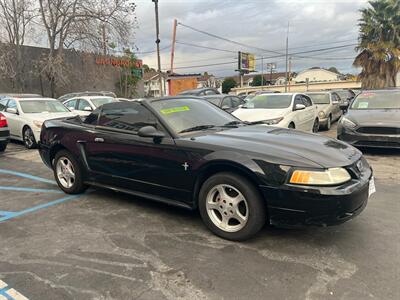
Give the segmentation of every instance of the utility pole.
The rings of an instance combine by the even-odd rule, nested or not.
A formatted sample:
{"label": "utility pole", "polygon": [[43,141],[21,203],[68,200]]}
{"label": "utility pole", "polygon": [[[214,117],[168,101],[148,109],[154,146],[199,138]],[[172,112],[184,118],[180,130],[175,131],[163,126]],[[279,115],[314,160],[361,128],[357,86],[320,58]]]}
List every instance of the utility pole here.
{"label": "utility pole", "polygon": [[160,48],[159,29],[159,24],[158,5],[158,0],[152,0],[152,3],[153,1],[155,5],[155,9],[156,29],[156,40],[157,50],[158,70],[159,78],[160,90],[160,94],[161,98],[164,94],[163,93],[163,84],[161,68]]}
{"label": "utility pole", "polygon": [[264,68],[263,55],[261,58],[261,90],[263,90],[264,82]]}
{"label": "utility pole", "polygon": [[276,70],[276,64],[274,63],[267,63],[267,68],[271,69],[270,70],[270,77],[269,75],[270,81],[270,85],[272,85],[272,73],[275,68]]}
{"label": "utility pole", "polygon": [[171,51],[171,64],[170,68],[171,74],[173,74],[174,58],[175,47],[176,41],[176,35],[177,25],[177,21],[178,20],[174,19],[173,28],[172,44]]}
{"label": "utility pole", "polygon": [[290,91],[291,75],[292,61],[292,57],[289,57],[289,75],[288,88],[289,93]]}
{"label": "utility pole", "polygon": [[287,92],[288,86],[288,48],[289,40],[288,42],[289,38],[289,21],[288,24],[287,30],[286,45],[286,57],[285,61],[286,60],[285,77],[285,92]]}

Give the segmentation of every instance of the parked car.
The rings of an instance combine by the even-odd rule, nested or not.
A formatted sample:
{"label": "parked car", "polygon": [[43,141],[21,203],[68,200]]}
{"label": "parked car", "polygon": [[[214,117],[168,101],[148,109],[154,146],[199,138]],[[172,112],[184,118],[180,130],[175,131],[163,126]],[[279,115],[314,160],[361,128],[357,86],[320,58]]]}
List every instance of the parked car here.
{"label": "parked car", "polygon": [[245,104],[246,102],[238,97],[233,95],[222,94],[220,95],[215,95],[203,96],[202,98],[206,99],[209,102],[217,106],[230,113],[231,113],[236,110],[239,106]]}
{"label": "parked car", "polygon": [[197,89],[187,90],[180,93],[177,95],[182,95],[189,96],[187,95],[197,96],[216,95],[220,94],[220,93],[217,89],[211,88],[199,88]]}
{"label": "parked car", "polygon": [[103,96],[116,98],[117,97],[115,93],[109,91],[105,91],[93,92],[87,91],[85,92],[78,92],[66,94],[58,98],[58,99],[60,102],[64,102],[69,99],[77,97],[86,96]]}
{"label": "parked car", "polygon": [[339,96],[336,92],[306,92],[313,102],[317,107],[320,127],[328,130],[331,128],[331,124],[340,118],[342,114],[342,110],[340,106],[341,100]]}
{"label": "parked car", "polygon": [[382,90],[364,91],[355,98],[348,109],[346,114],[342,117],[338,124],[337,133],[337,138],[357,147],[400,148],[400,89],[395,90]]}
{"label": "parked car", "polygon": [[70,117],[75,115],[68,110],[68,109],[55,99],[49,98],[5,98],[0,101],[0,106],[1,112],[7,119],[11,139],[23,141],[26,148],[31,149],[36,147],[40,137],[41,127],[44,121],[54,118]]}
{"label": "parked car", "polygon": [[356,94],[353,90],[349,89],[343,89],[341,90],[332,90],[332,92],[336,92],[339,96],[342,102],[348,101],[349,102],[350,102],[355,98]]}
{"label": "parked car", "polygon": [[6,98],[38,98],[42,97],[41,95],[37,94],[31,94],[13,93],[4,94],[0,94],[0,100]]}
{"label": "parked car", "polygon": [[318,132],[319,126],[319,120],[316,106],[313,103],[311,99],[307,95],[296,93],[269,93],[255,96],[240,108],[233,112],[233,115],[244,121],[252,123],[271,125],[275,126],[295,129],[312,132]]}
{"label": "parked car", "polygon": [[63,191],[70,194],[82,193],[89,185],[107,188],[190,209],[199,209],[203,221],[210,230],[221,237],[232,240],[244,240],[256,234],[266,222],[278,225],[332,225],[341,223],[355,217],[366,207],[369,191],[374,192],[372,171],[361,152],[347,144],[327,137],[281,128],[245,124],[230,114],[201,99],[189,97],[172,97],[132,102],[109,103],[94,111],[86,119],[54,120],[45,122],[41,135],[40,154],[45,164],[53,169],[56,181]]}
{"label": "parked car", "polygon": [[[0,152],[6,151],[5,150],[9,141],[10,134],[8,126],[7,120],[4,114],[0,113]],[[1,109],[1,103],[0,105],[0,111]]]}
{"label": "parked car", "polygon": [[104,104],[113,102],[117,102],[119,101],[115,98],[111,97],[99,96],[78,96],[80,97],[75,97],[68,100],[62,103],[69,109],[69,110],[81,116],[87,116],[94,110],[100,106]]}

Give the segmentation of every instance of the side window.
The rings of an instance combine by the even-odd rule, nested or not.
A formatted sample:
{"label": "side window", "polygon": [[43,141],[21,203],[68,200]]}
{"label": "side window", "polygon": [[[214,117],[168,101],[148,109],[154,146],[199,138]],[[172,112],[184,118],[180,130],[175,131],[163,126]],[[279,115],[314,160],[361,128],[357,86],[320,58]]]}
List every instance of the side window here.
{"label": "side window", "polygon": [[296,106],[298,104],[302,104],[303,105],[304,104],[300,95],[297,95],[295,98],[294,102],[294,106]]}
{"label": "side window", "polygon": [[8,99],[2,99],[4,100],[0,100],[0,111],[4,111],[5,107],[6,109]]}
{"label": "side window", "polygon": [[99,108],[95,110],[90,114],[90,115],[85,118],[84,123],[86,124],[93,125],[97,125],[97,123],[100,113],[101,109]]}
{"label": "side window", "polygon": [[13,108],[17,109],[17,104],[15,100],[11,99],[8,101],[7,108]]}
{"label": "side window", "polygon": [[337,94],[333,93],[332,96],[332,101],[335,102],[340,102],[341,100],[339,96]]}
{"label": "side window", "polygon": [[220,107],[227,107],[232,108],[231,97],[225,97],[222,102],[222,106]]}
{"label": "side window", "polygon": [[212,90],[206,90],[205,93],[205,95],[215,95],[216,93]]}
{"label": "side window", "polygon": [[312,106],[313,104],[311,100],[308,96],[302,95],[303,104],[307,107]]}
{"label": "side window", "polygon": [[78,107],[77,109],[81,111],[82,111],[86,110],[84,109],[88,107],[91,109],[90,103],[87,100],[83,99],[79,99]]}
{"label": "side window", "polygon": [[147,108],[142,105],[138,103],[128,103],[125,105],[111,106],[103,107],[98,123],[99,127],[100,126],[137,133],[139,129],[145,126],[153,126],[159,130],[164,131],[162,127],[159,123],[157,119]]}
{"label": "side window", "polygon": [[65,105],[68,109],[72,110],[70,109],[75,109],[77,101],[76,99],[72,100],[71,100],[65,103]]}
{"label": "side window", "polygon": [[231,97],[232,103],[232,107],[235,108],[239,106],[241,103],[242,105],[241,99],[236,97]]}

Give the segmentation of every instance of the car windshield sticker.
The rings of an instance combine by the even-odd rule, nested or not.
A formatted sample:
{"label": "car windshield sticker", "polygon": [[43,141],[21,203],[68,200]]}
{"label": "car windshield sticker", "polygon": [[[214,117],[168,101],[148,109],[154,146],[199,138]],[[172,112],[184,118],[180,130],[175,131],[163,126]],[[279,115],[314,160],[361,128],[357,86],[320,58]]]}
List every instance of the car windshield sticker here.
{"label": "car windshield sticker", "polygon": [[163,109],[162,108],[161,113],[166,115],[169,114],[170,114],[178,112],[188,111],[191,109],[187,106],[183,106],[181,107],[175,107],[167,109]]}
{"label": "car windshield sticker", "polygon": [[358,107],[359,108],[363,109],[368,108],[369,103],[367,102],[359,102]]}
{"label": "car windshield sticker", "polygon": [[368,98],[375,96],[377,94],[373,93],[369,92],[370,93],[362,93],[361,96]]}

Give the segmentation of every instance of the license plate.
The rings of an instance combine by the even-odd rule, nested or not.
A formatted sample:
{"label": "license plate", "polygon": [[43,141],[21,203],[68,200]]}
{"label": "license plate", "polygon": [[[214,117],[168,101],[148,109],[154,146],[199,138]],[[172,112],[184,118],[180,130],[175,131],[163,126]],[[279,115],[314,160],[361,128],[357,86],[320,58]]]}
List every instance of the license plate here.
{"label": "license plate", "polygon": [[374,177],[372,177],[369,182],[369,196],[370,196],[374,193],[376,192],[375,182],[374,181]]}

